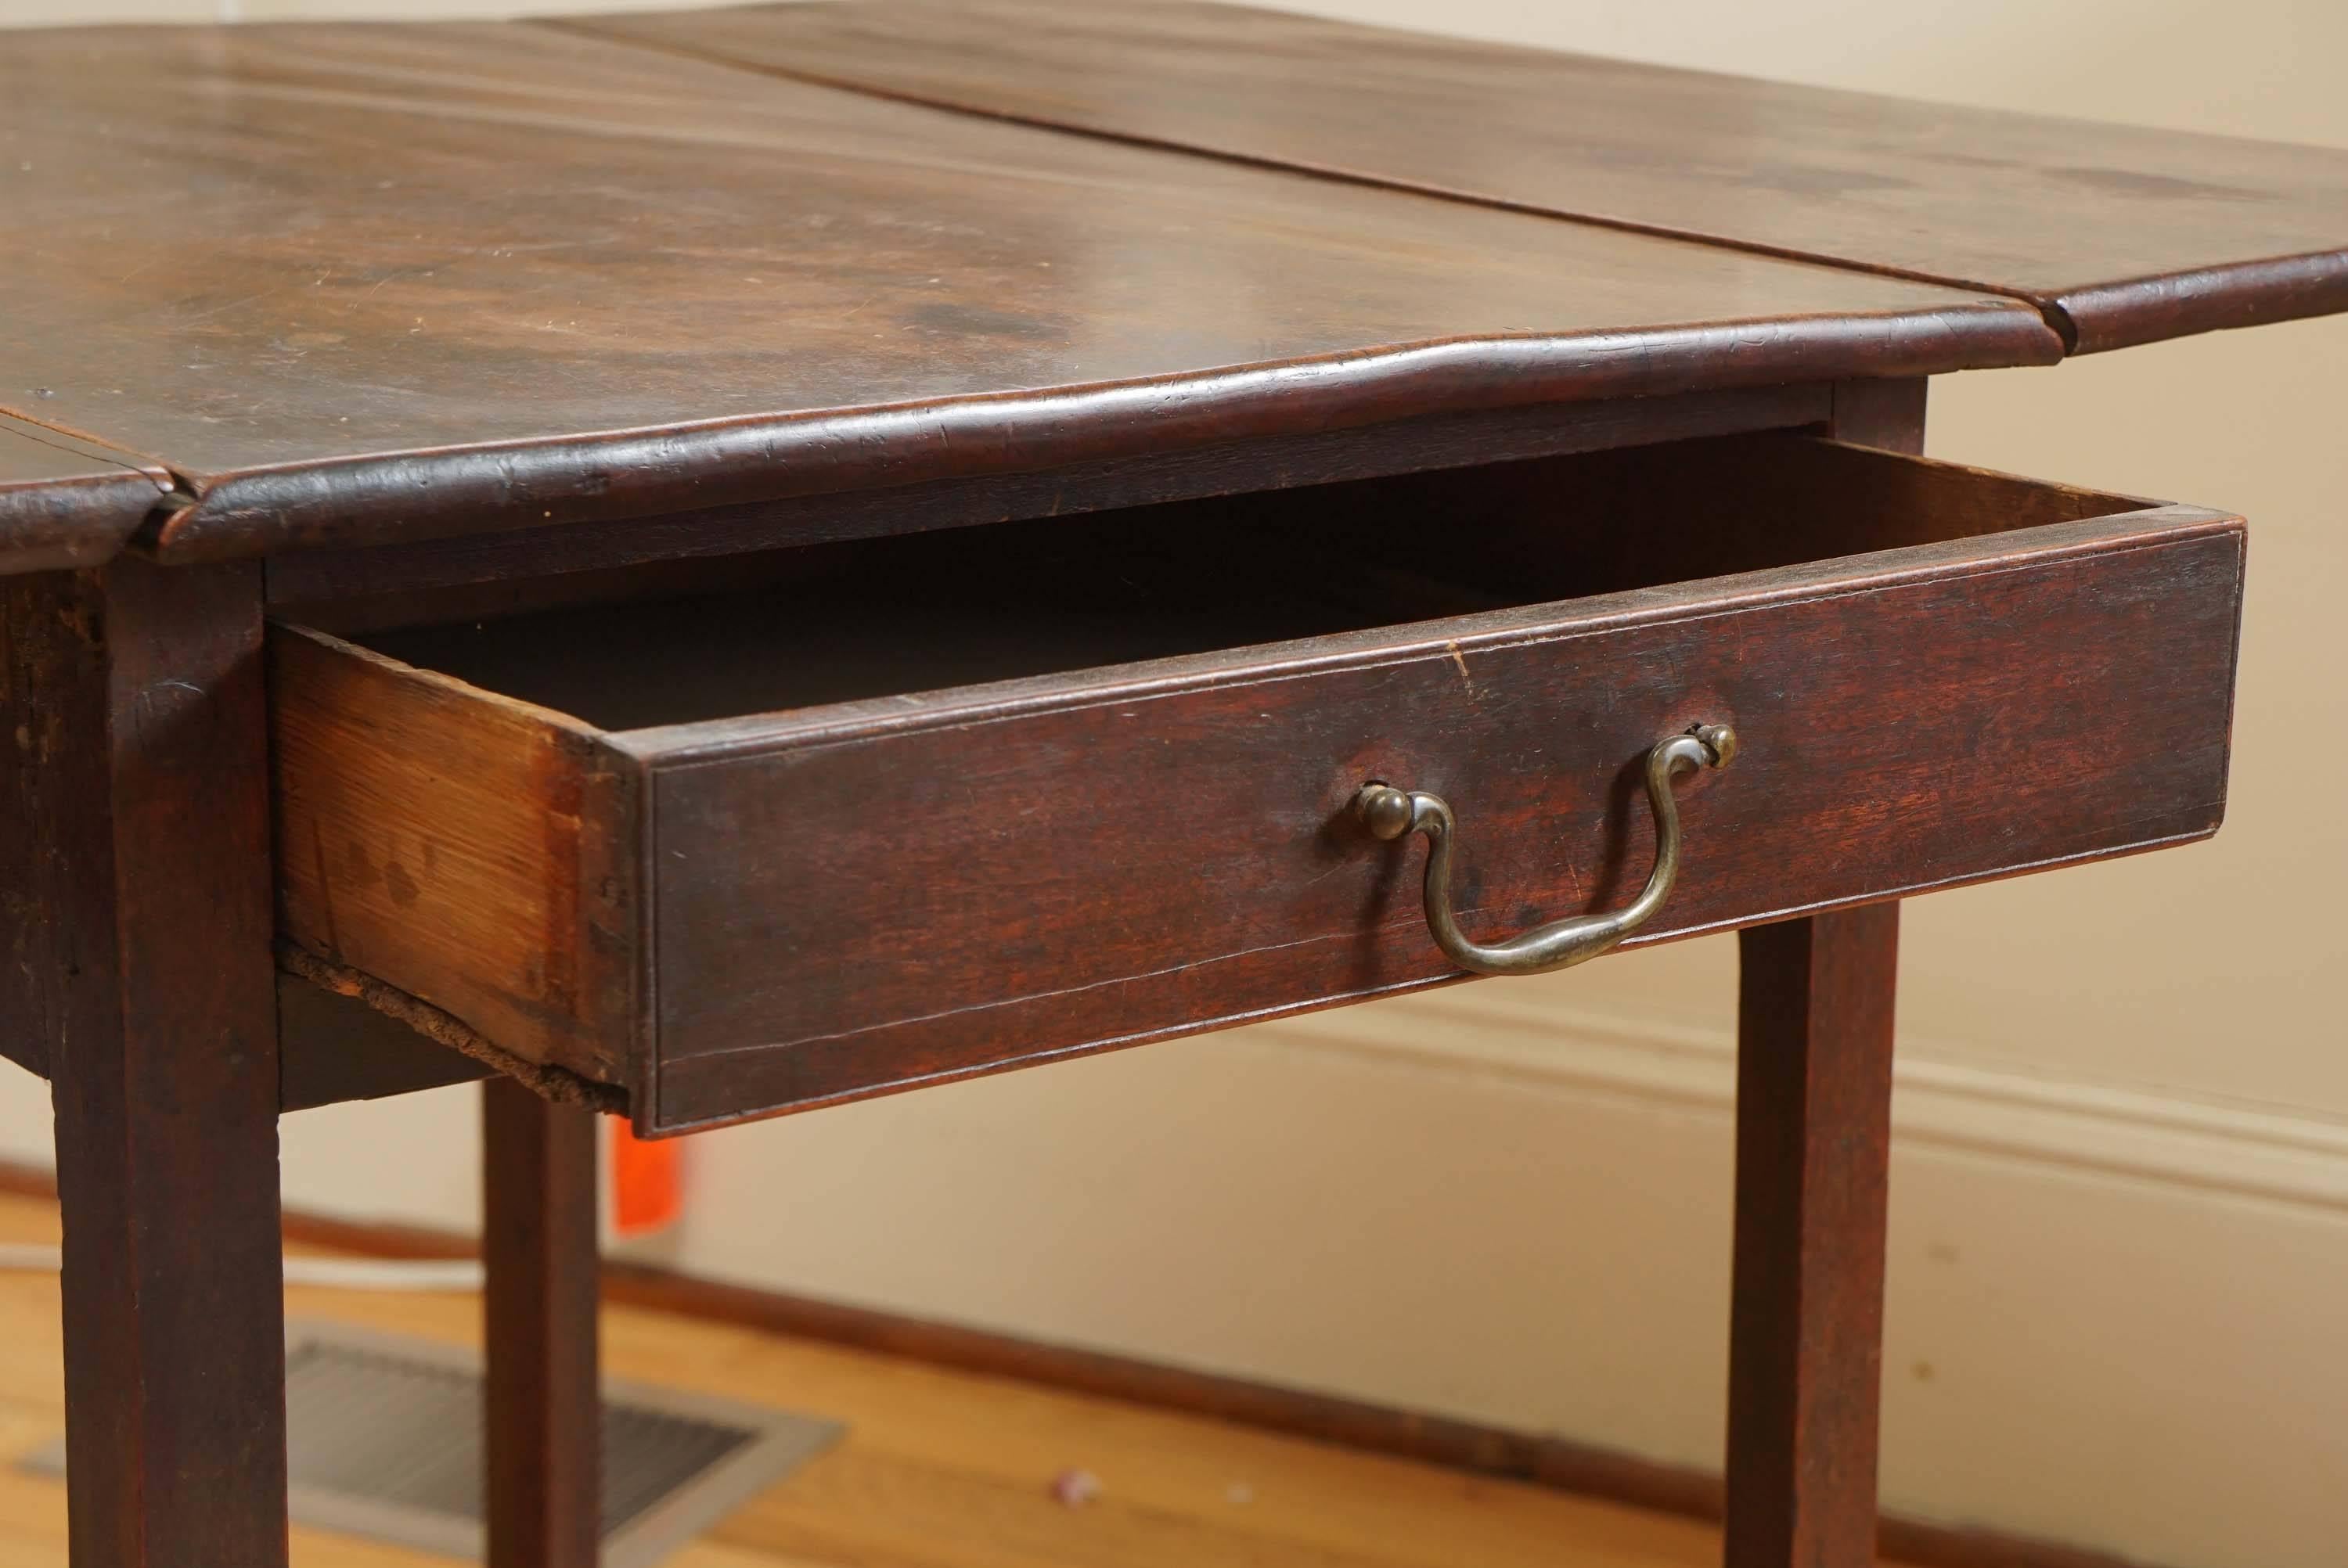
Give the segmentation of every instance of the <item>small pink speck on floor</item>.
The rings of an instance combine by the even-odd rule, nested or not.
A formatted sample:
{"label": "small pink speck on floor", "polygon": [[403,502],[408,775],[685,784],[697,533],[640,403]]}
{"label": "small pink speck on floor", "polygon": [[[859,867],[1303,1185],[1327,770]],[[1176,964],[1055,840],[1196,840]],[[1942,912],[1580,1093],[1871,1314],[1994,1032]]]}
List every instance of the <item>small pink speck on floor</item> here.
{"label": "small pink speck on floor", "polygon": [[1072,1509],[1084,1507],[1096,1501],[1102,1491],[1102,1483],[1097,1476],[1088,1471],[1081,1469],[1068,1469],[1056,1476],[1051,1484],[1051,1494],[1062,1505]]}

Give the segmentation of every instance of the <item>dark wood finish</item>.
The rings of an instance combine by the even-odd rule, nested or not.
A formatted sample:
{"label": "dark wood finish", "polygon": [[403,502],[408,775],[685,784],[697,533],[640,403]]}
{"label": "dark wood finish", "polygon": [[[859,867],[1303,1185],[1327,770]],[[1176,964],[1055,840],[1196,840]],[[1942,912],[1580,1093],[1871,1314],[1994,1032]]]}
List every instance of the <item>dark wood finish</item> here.
{"label": "dark wood finish", "polygon": [[287,1550],[276,1126],[278,1102],[260,570],[256,564],[173,572],[126,559],[100,572],[35,575],[0,584],[7,728],[6,920],[12,958],[1,979],[9,1036],[37,1043],[52,1081],[61,1210],[71,1554],[77,1568],[283,1568]]}
{"label": "dark wood finish", "polygon": [[862,0],[556,20],[554,25],[1014,120],[1452,196],[2014,294],[2040,305],[2080,352],[2348,309],[2348,152],[1967,108],[1371,27],[1284,12],[1191,3],[1103,6],[1086,0]]}
{"label": "dark wood finish", "polygon": [[278,555],[268,561],[269,599],[276,611],[337,632],[512,612],[551,603],[643,597],[722,585],[744,569],[740,555],[785,548],[1313,486],[1697,437],[1828,425],[1838,395],[1833,384],[1802,384],[1451,415],[1278,438],[1231,442],[1169,455],[1079,465],[1037,473],[943,481],[716,508],[668,517],[557,526],[357,549],[323,549]]}
{"label": "dark wood finish", "polygon": [[160,472],[145,472],[125,454],[110,454],[90,443],[0,415],[0,559],[17,571],[64,569],[96,564],[115,555],[162,497],[168,484]]}
{"label": "dark wood finish", "polygon": [[[1724,1557],[1728,1568],[1818,1568],[1863,1562],[1890,1532],[1878,1526],[1877,1471],[1899,906],[1890,902],[1740,932],[1739,1050],[1728,1439],[1725,1470]],[[1921,454],[1926,425],[1925,384],[1868,382],[1837,387],[1832,431],[1839,440],[1890,450]]]}
{"label": "dark wood finish", "polygon": [[[2348,307],[2348,156],[1935,108],[1184,5],[1108,15],[1058,0],[892,0],[652,23],[26,33],[0,53],[0,135],[18,160],[0,247],[0,572],[43,572],[3,589],[12,752],[0,1049],[52,1078],[58,1122],[76,1563],[283,1563],[284,1478],[274,1167],[276,1111],[466,1075],[357,1007],[391,1012],[667,1132],[1449,979],[1416,912],[1417,852],[1371,845],[1344,810],[1371,775],[1442,790],[1464,811],[1470,925],[1496,930],[1624,897],[1650,852],[1633,778],[1643,748],[1698,716],[1735,722],[1747,747],[1733,776],[1691,782],[1683,894],[1640,941],[1778,920],[1746,938],[1728,1535],[1735,1568],[1857,1562],[1870,1545],[1896,895],[2206,835],[2221,815],[2242,548],[2238,521],[1783,439],[1572,457],[1623,440],[1823,421],[1847,441],[1913,448],[1926,375]],[[592,1563],[598,1507],[593,1122],[497,1079],[487,1094],[491,1561],[510,1568]],[[269,589],[376,646],[289,628],[275,637],[285,960],[345,995],[273,986],[257,553],[327,548]],[[579,617],[572,602],[730,589]],[[468,632],[430,621],[531,609]]]}
{"label": "dark wood finish", "polygon": [[362,999],[331,991],[294,976],[281,975],[277,982],[281,1112],[361,1100],[377,1099],[486,1078],[496,1070],[435,1040],[368,1006]]}
{"label": "dark wood finish", "polygon": [[499,1077],[484,1085],[486,1425],[488,1568],[592,1568],[598,1560],[601,1507],[601,1411],[598,1352],[596,1118],[588,1111],[548,1102],[520,1085]]}
{"label": "dark wood finish", "polygon": [[[644,746],[661,864],[653,885],[657,1065],[636,1110],[654,1127],[728,1119],[752,1105],[801,1105],[1448,979],[1420,923],[1410,854],[1381,855],[1352,832],[1345,807],[1365,780],[1402,778],[1446,794],[1466,815],[1472,929],[1505,930],[1627,898],[1649,852],[1632,788],[1635,762],[1658,738],[1706,717],[1733,721],[1746,739],[1738,774],[1691,789],[1683,888],[1643,941],[2207,835],[2219,819],[2240,582],[2240,534],[2191,522],[2188,536],[2079,524],[2074,555],[2022,567],[1978,550],[1925,548],[1873,574],[1793,571],[1439,637],[1339,640],[1217,671],[970,703],[922,720],[880,712],[795,733],[749,723],[688,750]],[[2108,745],[2125,712],[2161,737],[2146,747]],[[712,877],[669,869],[721,864],[746,841],[773,847]],[[2113,647],[2137,649],[2147,662],[2115,667]]]}
{"label": "dark wood finish", "polygon": [[1725,1551],[1726,1568],[1831,1568],[1869,1562],[1876,1541],[1876,1471],[1899,906],[1883,904],[1751,928],[1741,933],[1735,1221]]}
{"label": "dark wood finish", "polygon": [[[1717,1520],[1723,1509],[1720,1476],[1568,1441],[1095,1351],[685,1275],[661,1266],[606,1259],[601,1266],[601,1296],[606,1302],[862,1349],[1212,1419],[1676,1514]],[[1878,1543],[1881,1555],[1920,1568],[2144,1568],[2143,1564],[2055,1542],[1893,1515],[1882,1518]],[[283,1221],[287,1243],[382,1257],[450,1260],[479,1256],[479,1243],[469,1235],[427,1227],[287,1212]],[[0,1193],[54,1197],[55,1180],[42,1169],[0,1161]]]}
{"label": "dark wood finish", "polygon": [[966,118],[525,25],[22,31],[0,55],[0,135],[12,149],[0,363],[50,390],[38,414],[161,461],[201,499],[160,520],[151,546],[171,560],[458,534],[1169,454],[1196,446],[1540,404],[2054,361],[2062,344],[2028,307],[1963,292]]}
{"label": "dark wood finish", "polygon": [[[1352,829],[1345,803],[1372,776],[1444,792],[1462,813],[1471,929],[1499,930],[1625,898],[1651,851],[1632,775],[1646,746],[1700,717],[1735,722],[1746,742],[1735,770],[1685,787],[1689,847],[1679,892],[1641,941],[1663,939],[2205,835],[2221,816],[2241,558],[2240,523],[1801,438],[1756,436],[1099,518],[1081,530],[1046,523],[793,551],[805,575],[746,597],[563,612],[376,639],[396,660],[290,629],[275,640],[287,930],[295,940],[448,1009],[508,1048],[628,1087],[638,1125],[655,1132],[914,1084],[1449,979],[1416,910],[1415,850],[1384,850]],[[546,975],[610,978],[549,989]]]}

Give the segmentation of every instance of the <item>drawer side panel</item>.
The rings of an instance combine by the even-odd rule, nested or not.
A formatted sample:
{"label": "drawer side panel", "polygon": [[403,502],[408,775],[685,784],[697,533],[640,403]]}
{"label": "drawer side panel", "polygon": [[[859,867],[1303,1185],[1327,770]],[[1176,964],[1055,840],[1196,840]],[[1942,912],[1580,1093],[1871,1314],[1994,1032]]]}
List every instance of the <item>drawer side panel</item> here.
{"label": "drawer side panel", "polygon": [[281,934],[309,951],[376,977],[451,1015],[510,1052],[606,1081],[618,1081],[632,1033],[632,892],[623,846],[634,840],[623,768],[615,774],[593,732],[546,711],[503,700],[301,628],[273,627],[271,643]]}

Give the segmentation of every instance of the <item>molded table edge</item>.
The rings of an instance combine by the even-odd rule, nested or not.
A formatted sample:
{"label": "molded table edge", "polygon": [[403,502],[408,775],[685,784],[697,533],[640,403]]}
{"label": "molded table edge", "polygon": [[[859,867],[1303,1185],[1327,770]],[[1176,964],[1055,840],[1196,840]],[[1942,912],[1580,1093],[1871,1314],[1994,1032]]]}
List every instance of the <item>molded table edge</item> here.
{"label": "molded table edge", "polygon": [[[141,548],[166,563],[221,560],[321,546],[362,546],[673,512],[960,477],[1046,471],[1079,462],[1166,454],[1247,438],[1300,436],[1421,416],[1852,378],[1913,378],[1963,369],[2054,364],[2064,345],[2034,313],[2003,299],[1952,297],[1948,305],[1919,310],[1777,318],[1550,335],[1466,338],[1122,383],[875,407],[793,412],[679,426],[563,436],[471,447],[366,455],[210,477],[171,466],[189,503],[163,516]],[[115,538],[84,540],[87,565],[108,558],[128,541],[135,521]],[[0,574],[50,563],[16,556],[0,536]]]}
{"label": "molded table edge", "polygon": [[170,491],[170,477],[162,467],[139,457],[0,410],[0,571],[15,572],[98,566],[118,554]]}

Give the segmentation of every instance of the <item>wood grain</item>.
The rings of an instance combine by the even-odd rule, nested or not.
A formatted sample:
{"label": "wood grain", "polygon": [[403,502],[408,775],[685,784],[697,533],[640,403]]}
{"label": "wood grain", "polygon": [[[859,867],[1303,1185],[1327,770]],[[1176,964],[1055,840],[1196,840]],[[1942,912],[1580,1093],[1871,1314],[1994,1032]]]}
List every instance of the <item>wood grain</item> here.
{"label": "wood grain", "polygon": [[597,1234],[600,1209],[595,1115],[587,1110],[548,1102],[520,1083],[498,1077],[483,1087],[485,1412],[487,1568],[593,1568],[599,1558],[602,1503],[602,1413],[598,1324]]}
{"label": "wood grain", "polygon": [[1876,1544],[1877,1461],[1899,906],[1886,903],[1742,931],[1736,1128],[1736,1203],[1725,1510],[1725,1568],[1812,1568],[1866,1560]]}
{"label": "wood grain", "polygon": [[282,1311],[278,1241],[276,1021],[270,951],[270,862],[260,574],[256,564],[174,572],[125,559],[102,571],[39,574],[0,584],[8,812],[0,815],[11,958],[1,980],[8,1031],[39,1051],[51,1079],[64,1238],[65,1381],[75,1568],[283,1568],[286,1559]]}
{"label": "wood grain", "polygon": [[[1104,1539],[1210,1540],[1200,1564],[1292,1565],[1367,1556],[1383,1568],[1546,1568],[1560,1558],[1593,1568],[1700,1568],[1717,1555],[1717,1532],[1703,1524],[1498,1478],[1479,1477],[1110,1397],[1090,1396],[658,1310],[616,1306],[605,1317],[613,1375],[836,1419],[848,1428],[839,1444],[664,1564],[664,1568],[934,1568],[965,1563],[1095,1568],[1125,1561],[1100,1549]],[[36,1274],[1,1275],[0,1450],[13,1455],[55,1434],[58,1406],[52,1368],[59,1327],[54,1286]],[[294,1289],[294,1314],[457,1343],[478,1338],[479,1307],[471,1296]],[[0,1469],[0,1549],[13,1568],[65,1568],[61,1490],[53,1481]],[[295,1532],[295,1562],[304,1568],[448,1568],[448,1560],[305,1528]],[[870,1514],[867,1500],[916,1474],[941,1477],[933,1503],[915,1510],[918,1530]],[[55,1239],[55,1210],[29,1199],[0,1196],[0,1240],[37,1243]],[[1107,1486],[1093,1509],[1066,1509],[1048,1494],[1052,1476],[1075,1462],[1095,1469]],[[834,1550],[811,1552],[802,1542],[818,1531],[832,1535]]]}
{"label": "wood grain", "polygon": [[[1395,1568],[1451,1568],[1468,1542],[1481,1564],[1632,1564],[1638,1568],[1694,1568],[1718,1563],[1718,1520],[1720,1478],[1566,1442],[962,1327],[682,1276],[655,1266],[604,1263],[606,1352],[615,1376],[686,1386],[844,1419],[842,1451],[910,1452],[994,1478],[1006,1501],[1032,1493],[1076,1454],[1104,1471],[1109,1491],[1154,1512],[1197,1512],[1244,1522],[1258,1559],[1286,1564],[1300,1542],[1373,1542]],[[0,1318],[10,1329],[0,1382],[1,1453],[55,1432],[56,1296],[37,1275],[0,1275]],[[1884,1520],[1882,1557],[1919,1568],[2145,1568],[2082,1548],[1893,1516]],[[479,1315],[468,1298],[294,1289],[294,1312],[455,1341],[479,1334]],[[288,1249],[384,1257],[475,1256],[472,1237],[288,1213]],[[40,1547],[26,1563],[63,1565],[62,1507],[53,1482],[0,1474],[0,1540]],[[0,1241],[40,1243],[56,1238],[46,1173],[0,1163]],[[294,1561],[304,1568],[438,1568],[445,1560],[297,1529]],[[747,1520],[723,1542],[704,1539],[667,1568],[809,1568]],[[965,1549],[989,1542],[983,1515],[955,1519],[953,1545]],[[1059,1511],[1069,1552],[1082,1558],[1086,1512]],[[1251,1485],[1247,1502],[1232,1501],[1234,1478]]]}
{"label": "wood grain", "polygon": [[[1437,791],[1462,812],[1468,927],[1501,932],[1627,898],[1650,854],[1631,775],[1649,745],[1700,719],[1733,722],[1746,741],[1736,767],[1685,792],[1686,853],[1680,890],[1639,941],[1684,936],[2208,835],[2221,816],[2241,537],[2230,522],[2152,517],[2056,526],[2027,542],[1916,548],[1840,568],[1798,569],[1372,637],[1341,638],[1046,693],[1031,685],[919,715],[867,707],[805,725],[719,724],[621,738],[647,765],[662,867],[654,921],[658,1080],[637,1116],[664,1128],[868,1092],[1452,979],[1419,922],[1414,855],[1375,850],[1345,812],[1370,778]],[[713,879],[670,869],[714,864],[744,842],[771,846]]]}
{"label": "wood grain", "polygon": [[[1877,1490],[1899,905],[1884,903],[1740,931],[1738,1070],[1728,1430],[1724,1477],[1725,1559],[1730,1568],[1799,1568],[1860,1560],[1898,1529],[1878,1520]],[[1841,441],[1913,454],[1924,446],[1926,399],[1923,384],[1876,382],[1838,388],[1832,432]]]}
{"label": "wood grain", "polygon": [[282,628],[270,637],[270,676],[275,723],[276,835],[282,847],[278,919],[289,938],[324,958],[368,972],[458,1018],[516,1055],[610,1079],[617,1074],[634,989],[623,952],[635,914],[632,878],[611,847],[629,838],[627,782],[599,764],[595,733],[573,720],[377,658],[318,634]]}
{"label": "wood grain", "polygon": [[0,58],[0,135],[14,149],[0,364],[50,391],[39,415],[153,456],[201,498],[160,521],[152,547],[172,560],[470,533],[1171,454],[1192,447],[1537,405],[2054,361],[2062,344],[2028,307],[1970,293],[995,123],[519,24],[15,32]]}
{"label": "wood grain", "polygon": [[[1351,828],[1345,804],[1373,776],[1444,793],[1462,813],[1469,928],[1498,931],[1624,898],[1650,853],[1632,773],[1647,746],[1699,718],[1735,723],[1747,744],[1735,769],[1685,791],[1689,848],[1680,892],[1643,940],[1664,939],[2207,835],[2221,815],[2241,556],[2238,521],[1802,439],[1754,437],[1117,515],[792,551],[804,575],[735,597],[564,611],[374,638],[378,647],[445,673],[425,676],[292,632],[297,660],[365,666],[280,682],[286,821],[319,799],[371,841],[403,845],[472,817],[536,819],[529,779],[482,784],[513,728],[542,752],[553,724],[644,816],[616,811],[564,842],[562,866],[598,848],[612,876],[645,890],[590,921],[494,918],[533,936],[447,942],[364,889],[345,897],[329,852],[314,890],[285,898],[290,934],[315,947],[333,909],[346,960],[390,979],[429,971],[431,1002],[504,1043],[456,994],[512,1011],[504,967],[553,938],[607,977],[606,1006],[530,1035],[527,1051],[628,1090],[638,1123],[657,1131],[913,1084],[1451,979],[1416,914],[1415,851],[1381,849]],[[495,910],[573,899],[544,858],[468,855],[449,896]],[[578,716],[570,729],[524,706],[469,735],[471,683]],[[446,729],[386,743],[381,715],[415,709]],[[344,908],[369,899],[374,963],[356,957]],[[645,968],[644,1001],[621,1007],[630,964]],[[437,758],[470,757],[461,794]]]}
{"label": "wood grain", "polygon": [[1084,0],[860,0],[554,20],[552,25],[999,118],[1449,196],[2016,294],[2042,307],[2079,353],[2348,309],[2348,152],[1926,103],[1375,27],[1284,12],[1196,2],[1105,6]]}

